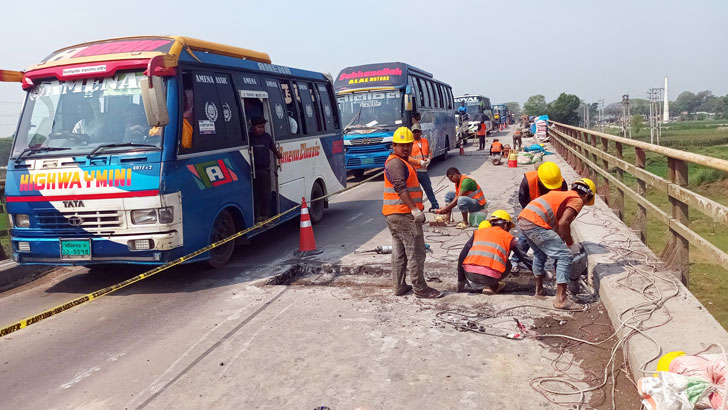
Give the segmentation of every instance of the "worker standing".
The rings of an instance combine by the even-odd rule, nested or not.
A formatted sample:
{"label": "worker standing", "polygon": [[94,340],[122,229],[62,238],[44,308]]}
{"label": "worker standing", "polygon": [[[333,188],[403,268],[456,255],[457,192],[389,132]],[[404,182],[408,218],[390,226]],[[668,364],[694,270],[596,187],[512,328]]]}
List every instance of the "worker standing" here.
{"label": "worker standing", "polygon": [[449,203],[446,207],[436,210],[435,213],[448,215],[447,220],[450,220],[450,212],[457,206],[462,213],[463,221],[457,225],[457,228],[464,229],[469,226],[468,216],[469,212],[477,212],[482,210],[487,203],[482,190],[475,180],[465,175],[462,175],[457,168],[452,167],[446,171],[446,175],[449,180],[455,184],[455,191],[448,192],[445,196],[445,201]]}
{"label": "worker standing", "polygon": [[[525,209],[530,202],[535,199],[540,197],[553,190],[564,191],[568,191],[568,185],[561,175],[561,171],[556,163],[548,161],[541,164],[536,171],[529,171],[525,173],[520,185],[518,195],[518,199],[522,209]],[[518,247],[525,255],[530,248],[526,238],[521,231],[518,238]],[[518,261],[526,262],[526,260],[520,259],[512,259],[514,267]]]}
{"label": "worker standing", "polygon": [[[392,236],[392,274],[395,295],[401,296],[409,292],[414,287],[415,296],[419,298],[436,298],[443,297],[443,293],[428,286],[424,274],[424,266],[426,253],[422,224],[427,221],[423,211],[422,191],[415,170],[408,162],[414,140],[413,134],[407,127],[399,127],[393,135],[393,153],[389,155],[385,163],[383,203],[382,213],[386,218],[388,227]],[[409,270],[412,286],[406,284],[406,275]]]}
{"label": "worker standing", "polygon": [[557,292],[554,307],[560,309],[572,309],[573,303],[567,299],[567,287],[574,253],[578,253],[579,246],[575,244],[571,234],[571,225],[574,220],[585,204],[594,205],[596,186],[589,178],[582,178],[572,184],[570,191],[551,191],[544,195],[531,201],[520,214],[518,219],[520,228],[534,252],[533,272],[536,280],[536,296],[546,295],[543,287],[544,267],[546,261],[549,257],[555,260]]}
{"label": "worker standing", "polygon": [[485,142],[487,131],[487,127],[486,122],[481,120],[479,127],[477,131],[477,135],[479,140],[479,146],[478,150],[484,150],[485,146]]}
{"label": "worker standing", "polygon": [[432,212],[440,207],[433,191],[430,177],[428,171],[428,167],[432,160],[432,153],[430,149],[428,140],[422,136],[421,126],[418,124],[414,124],[411,129],[413,134],[414,140],[412,147],[412,151],[408,161],[416,171],[416,175],[431,205],[428,211]]}
{"label": "worker standing", "polygon": [[458,292],[480,292],[491,295],[498,293],[505,287],[505,282],[501,281],[511,273],[511,263],[508,259],[511,251],[522,256],[516,244],[516,240],[509,232],[514,226],[510,214],[504,210],[498,210],[493,212],[487,221],[482,222],[479,228],[464,246],[460,254],[458,262],[458,279],[457,288]]}

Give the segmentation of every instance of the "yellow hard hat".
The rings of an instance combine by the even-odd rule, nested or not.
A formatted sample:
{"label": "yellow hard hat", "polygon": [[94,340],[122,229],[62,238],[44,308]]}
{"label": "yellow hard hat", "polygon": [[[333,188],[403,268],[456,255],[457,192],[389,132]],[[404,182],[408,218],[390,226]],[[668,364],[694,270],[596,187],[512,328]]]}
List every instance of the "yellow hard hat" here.
{"label": "yellow hard hat", "polygon": [[[681,351],[674,351],[666,354],[661,357],[658,362],[656,371],[661,371],[668,372],[670,363],[676,358],[685,355],[685,352]],[[652,375],[657,378],[658,376],[656,373]]]}
{"label": "yellow hard hat", "polygon": [[512,223],[512,219],[508,212],[504,210],[497,210],[492,213],[488,219],[490,222],[494,219],[502,219]]}
{"label": "yellow hard hat", "polygon": [[479,223],[478,229],[481,229],[488,228],[493,227],[492,226],[489,221],[483,221]]}
{"label": "yellow hard hat", "polygon": [[585,204],[588,205],[593,205],[595,201],[596,187],[594,183],[591,179],[587,178],[581,178],[573,183],[571,188],[580,191],[590,196]]}
{"label": "yellow hard hat", "polygon": [[409,128],[405,127],[400,127],[393,133],[393,143],[403,144],[412,143],[414,142],[413,134]]}
{"label": "yellow hard hat", "polygon": [[551,189],[557,189],[561,187],[563,183],[563,179],[561,174],[561,170],[556,163],[548,161],[540,165],[537,171],[538,177],[540,181],[546,188]]}

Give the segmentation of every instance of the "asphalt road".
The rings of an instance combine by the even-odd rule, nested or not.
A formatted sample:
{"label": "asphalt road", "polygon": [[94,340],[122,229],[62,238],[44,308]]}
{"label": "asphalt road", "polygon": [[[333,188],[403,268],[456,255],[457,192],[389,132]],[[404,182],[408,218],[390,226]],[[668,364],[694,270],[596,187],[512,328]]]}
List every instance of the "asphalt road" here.
{"label": "asphalt road", "polygon": [[[197,263],[175,268],[0,339],[0,407],[9,409],[210,408],[312,408],[321,385],[309,381],[306,371],[333,382],[353,369],[369,368],[362,375],[365,380],[396,379],[410,386],[432,387],[425,380],[438,370],[421,366],[418,375],[386,374],[370,370],[396,357],[396,340],[407,340],[412,334],[405,332],[387,340],[375,326],[384,314],[370,307],[372,297],[385,298],[389,290],[353,297],[350,293],[336,294],[336,289],[323,290],[262,286],[260,279],[281,272],[296,261],[292,254],[298,245],[298,220],[270,230],[255,239],[251,244],[239,248],[229,266],[214,270]],[[314,226],[318,246],[325,250],[322,260],[335,260],[359,247],[386,228],[381,213],[381,177],[334,198],[321,223]],[[0,294],[0,324],[9,323],[142,272],[143,268],[122,266],[113,269],[95,270],[64,268],[15,290]],[[348,380],[342,388],[320,392],[322,399],[348,406],[366,405],[344,401],[340,398],[357,388],[356,380]],[[346,349],[331,349],[331,358],[313,356],[310,346],[302,349],[297,340],[324,346],[334,340]],[[374,352],[388,352],[373,362],[347,355],[365,341]],[[360,330],[338,333],[347,329],[347,322],[334,322],[328,311],[352,322],[371,322],[367,334],[357,339]],[[433,400],[432,393],[417,394],[416,390],[407,394],[421,409]],[[432,174],[441,177],[449,166],[457,165],[457,157],[448,161],[433,163]],[[275,366],[299,369],[278,378],[273,389],[265,383],[278,372]],[[487,381],[481,375],[462,382],[473,389]],[[391,387],[372,387],[371,397],[389,394]],[[479,408],[477,403],[470,405],[471,391],[458,408]],[[426,326],[415,329],[425,342],[430,331]],[[387,401],[370,403],[368,408],[387,408]],[[451,183],[433,176],[433,185]],[[239,367],[229,372],[224,370],[233,361]],[[346,360],[355,360],[353,368],[340,363]],[[442,366],[450,359],[443,355]],[[291,388],[300,384],[302,391]],[[329,360],[339,361],[336,367]],[[320,360],[330,364],[322,367]],[[392,303],[385,299],[382,306]]]}

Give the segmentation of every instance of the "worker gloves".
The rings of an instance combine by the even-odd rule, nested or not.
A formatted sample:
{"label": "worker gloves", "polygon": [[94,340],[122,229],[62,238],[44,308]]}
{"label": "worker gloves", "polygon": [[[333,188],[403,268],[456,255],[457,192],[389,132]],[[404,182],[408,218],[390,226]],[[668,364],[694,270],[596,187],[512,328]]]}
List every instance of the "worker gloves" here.
{"label": "worker gloves", "polygon": [[431,161],[428,159],[426,160],[421,160],[421,161],[420,165],[425,169],[427,169],[430,164]]}
{"label": "worker gloves", "polygon": [[421,211],[418,210],[415,214],[414,216],[414,220],[416,223],[423,224],[426,222],[426,218],[425,214]]}

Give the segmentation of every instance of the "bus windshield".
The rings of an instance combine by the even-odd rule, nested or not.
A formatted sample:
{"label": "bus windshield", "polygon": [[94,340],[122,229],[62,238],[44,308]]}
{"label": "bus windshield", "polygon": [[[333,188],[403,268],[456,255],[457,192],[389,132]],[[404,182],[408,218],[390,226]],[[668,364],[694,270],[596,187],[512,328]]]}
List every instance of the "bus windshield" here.
{"label": "bus windshield", "polygon": [[[28,94],[21,118],[13,149],[12,157],[16,158],[24,151],[36,151],[45,155],[55,154],[53,148],[64,148],[63,155],[87,154],[102,145],[116,144],[137,145],[147,149],[157,149],[161,147],[161,129],[148,127],[141,96],[140,72],[118,73],[114,77],[84,79],[72,81],[46,80],[35,85]],[[103,152],[113,151],[113,147]]]}
{"label": "bus windshield", "polygon": [[359,128],[383,128],[389,126],[393,127],[402,124],[402,111],[403,97],[399,90],[392,91],[372,91],[341,95],[337,98],[343,123],[347,129],[352,130]]}
{"label": "bus windshield", "polygon": [[482,113],[483,111],[482,107],[480,102],[471,102],[466,104],[467,108],[467,111],[469,114]]}

